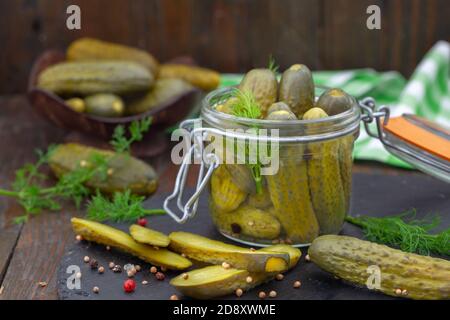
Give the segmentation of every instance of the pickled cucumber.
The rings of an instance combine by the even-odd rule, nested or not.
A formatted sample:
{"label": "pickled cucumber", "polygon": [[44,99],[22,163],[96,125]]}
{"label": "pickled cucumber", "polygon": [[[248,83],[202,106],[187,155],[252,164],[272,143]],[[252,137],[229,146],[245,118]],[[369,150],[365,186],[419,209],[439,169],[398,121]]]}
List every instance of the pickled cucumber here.
{"label": "pickled cucumber", "polygon": [[266,118],[268,120],[295,120],[297,119],[294,113],[290,112],[292,111],[278,110],[280,111],[274,111],[269,114],[268,115]]}
{"label": "pickled cucumber", "polygon": [[270,106],[277,101],[278,89],[278,82],[274,73],[274,72],[268,69],[253,69],[246,73],[239,86],[240,91],[248,91],[252,93],[256,101],[259,105],[261,110],[261,114],[263,118],[267,115],[267,112]]}
{"label": "pickled cucumber", "polygon": [[[307,168],[310,192],[314,210],[320,226],[320,234],[338,233],[342,226],[347,209],[346,200],[341,178],[339,158],[339,149],[340,145],[339,140],[329,140],[331,141],[313,142],[308,144],[308,149],[312,156],[307,161]],[[322,109],[315,107],[306,112],[303,119],[310,120],[323,118],[328,116]]]}
{"label": "pickled cucumber", "polygon": [[416,299],[450,299],[450,262],[446,260],[404,252],[382,245],[347,236],[328,235],[317,238],[311,245],[308,252],[311,260],[322,269],[342,279],[359,286],[367,286],[369,276],[368,269],[371,265],[380,268],[381,274],[380,288],[373,288],[390,296],[398,296],[397,290],[400,289],[401,296]]}
{"label": "pickled cucumber", "polygon": [[263,187],[261,193],[250,194],[247,199],[247,204],[252,207],[260,209],[264,209],[269,207],[273,205],[271,201],[269,192],[267,187]]}
{"label": "pickled cucumber", "polygon": [[297,117],[301,119],[305,112],[314,106],[314,101],[315,95],[313,78],[310,70],[305,65],[299,64],[293,65],[283,73],[280,81],[279,96],[278,100],[286,103]]}
{"label": "pickled cucumber", "polygon": [[221,164],[214,172],[211,178],[211,194],[212,200],[217,209],[223,212],[227,212],[232,211],[238,208],[241,203],[245,201],[247,194],[234,183],[231,176],[226,168]]}
{"label": "pickled cucumber", "polygon": [[103,93],[91,95],[85,98],[86,112],[90,114],[98,116],[111,117],[119,117],[123,115],[125,109],[123,100],[118,96],[113,94]]}
{"label": "pickled cucumber", "polygon": [[349,207],[351,195],[352,179],[352,171],[353,159],[352,155],[354,139],[354,135],[347,135],[339,139],[339,164],[345,201],[346,201],[345,212],[349,213]]}
{"label": "pickled cucumber", "polygon": [[134,240],[140,243],[147,244],[154,246],[161,247],[166,247],[170,244],[170,239],[164,234],[158,231],[147,228],[139,225],[132,224],[129,229],[130,234]]}
{"label": "pickled cucumber", "polygon": [[72,218],[71,221],[73,230],[75,234],[80,235],[86,240],[117,248],[123,251],[131,254],[145,261],[155,265],[164,267],[175,270],[182,270],[190,267],[193,264],[187,259],[182,256],[163,248],[155,249],[151,246],[138,243],[129,235],[122,231],[101,223],[77,218]]}
{"label": "pickled cucumber", "polygon": [[216,106],[216,109],[217,111],[229,114],[233,114],[233,105],[239,100],[235,97],[231,97],[224,102]]}
{"label": "pickled cucumber", "polygon": [[303,158],[304,151],[304,147],[299,144],[294,146],[285,146],[280,151],[280,164],[278,173],[275,175],[270,175],[266,176],[271,200],[274,206],[274,213],[280,222],[287,235],[288,239],[294,243],[306,244],[312,241],[319,233],[319,226],[313,208],[309,190],[308,181],[307,166],[306,162]]}
{"label": "pickled cucumber", "polygon": [[181,79],[171,78],[166,79],[158,79],[150,90],[144,96],[134,100],[127,104],[126,109],[126,114],[137,114],[145,112],[151,109],[162,105],[169,102],[174,99],[193,89],[193,86],[187,82]]}
{"label": "pickled cucumber", "polygon": [[104,150],[73,143],[59,144],[52,153],[49,159],[49,166],[53,173],[58,177],[62,177],[63,175],[76,169],[83,164],[88,166],[92,157],[98,155],[107,157],[110,174],[106,178],[96,175],[86,183],[87,186],[99,190],[103,193],[111,194],[115,192],[122,192],[129,189],[133,194],[149,195],[156,191],[158,182],[156,173],[152,167],[146,163],[138,159],[128,155],[122,154],[117,154],[111,151]]}
{"label": "pickled cucumber", "polygon": [[218,228],[228,234],[253,238],[258,239],[274,239],[279,237],[281,228],[279,221],[269,213],[251,206],[245,205],[235,210],[235,211],[223,213],[216,211],[212,208],[214,222]]}
{"label": "pickled cucumber", "polygon": [[250,170],[247,165],[241,164],[224,164],[224,166],[228,172],[232,180],[236,185],[240,189],[250,194],[256,194],[256,188],[254,179]]}
{"label": "pickled cucumber", "polygon": [[231,267],[257,272],[282,272],[288,269],[290,260],[288,253],[278,253],[262,250],[252,250],[214,240],[191,233],[178,231],[180,232],[172,232],[169,236],[171,241],[169,246],[171,250],[185,255],[195,260],[213,264],[221,264],[224,262],[228,263]]}
{"label": "pickled cucumber", "polygon": [[343,91],[339,89],[333,88],[334,89],[329,89],[324,92],[319,98],[315,106],[324,110],[330,116],[338,114],[350,109],[353,103],[352,98],[348,94]]}
{"label": "pickled cucumber", "polygon": [[[221,266],[210,266],[203,268],[194,270],[173,278],[170,283],[186,296],[201,299],[210,299],[231,294],[238,288],[245,291],[255,287],[263,283],[274,279],[276,274],[260,272],[256,273],[245,270],[231,268],[226,270]],[[297,263],[301,255],[300,250],[286,245],[275,246],[264,248],[265,251],[274,252],[284,252],[289,254],[290,258],[289,268],[293,268]],[[248,282],[248,277],[251,277],[252,281]]]}
{"label": "pickled cucumber", "polygon": [[288,105],[284,102],[280,101],[280,102],[273,103],[269,108],[267,112],[269,114],[276,111],[280,111],[282,110],[292,112],[292,111]]}
{"label": "pickled cucumber", "polygon": [[81,113],[85,112],[86,108],[86,106],[84,100],[80,98],[72,98],[65,101],[66,105],[70,107],[73,110],[79,113]]}

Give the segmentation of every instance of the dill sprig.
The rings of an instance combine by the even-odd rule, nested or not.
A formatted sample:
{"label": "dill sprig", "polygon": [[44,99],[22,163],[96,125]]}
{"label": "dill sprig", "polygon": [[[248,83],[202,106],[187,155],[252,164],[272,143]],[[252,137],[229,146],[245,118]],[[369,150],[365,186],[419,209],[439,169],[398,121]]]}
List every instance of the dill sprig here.
{"label": "dill sprig", "polygon": [[[261,109],[259,105],[253,95],[250,91],[243,91],[236,89],[235,94],[236,102],[232,106],[232,111],[234,116],[253,119],[257,119],[261,117]],[[261,164],[259,158],[260,157],[256,157],[256,163],[254,164],[248,163],[247,165],[251,171],[253,177],[255,181],[256,191],[258,194],[262,193],[263,188],[262,187]],[[246,157],[250,158],[249,156],[250,152],[248,144],[246,144]],[[259,154],[259,145],[258,143],[256,153]],[[258,129],[256,126],[253,128]]]}
{"label": "dill sprig", "polygon": [[277,64],[275,59],[272,54],[270,55],[269,56],[268,69],[272,71],[275,74],[277,74],[279,70],[279,65]]}
{"label": "dill sprig", "polygon": [[[37,149],[38,160],[34,163],[28,163],[16,171],[15,175],[15,179],[12,185],[12,190],[0,189],[0,196],[5,196],[15,198],[18,203],[24,208],[25,214],[14,219],[14,223],[22,223],[27,221],[30,215],[34,215],[38,214],[43,210],[58,211],[62,209],[61,200],[71,200],[78,208],[84,198],[91,194],[91,190],[86,186],[86,182],[94,178],[101,180],[107,179],[108,164],[114,156],[107,156],[95,154],[86,161],[90,164],[86,166],[79,164],[76,169],[62,175],[54,185],[47,187],[48,183],[48,177],[42,171],[42,167],[48,163],[50,156],[57,146],[51,145],[46,152]],[[151,117],[138,122],[133,122],[130,126],[128,132],[129,138],[126,137],[126,129],[122,126],[117,126],[112,138],[111,143],[116,153],[128,153],[131,145],[133,142],[142,140],[144,132],[148,130],[151,123]]]}
{"label": "dill sprig", "polygon": [[117,222],[126,221],[135,221],[139,218],[148,215],[154,215],[165,214],[164,209],[147,209],[143,208],[142,203],[146,197],[144,197],[131,194],[130,190],[123,192],[116,192],[112,198],[113,199],[107,198],[98,193],[88,202],[87,209],[87,218],[98,221],[102,221],[109,220]]}
{"label": "dill sprig", "polygon": [[233,103],[232,108],[233,115],[240,117],[248,118],[253,119],[258,119],[261,115],[261,110],[259,105],[256,101],[253,95],[250,91],[242,91],[238,89],[235,89],[235,95],[236,101]]}
{"label": "dill sprig", "polygon": [[143,134],[149,130],[152,121],[152,117],[142,119],[141,121],[135,121],[130,125],[128,129],[129,133],[129,138],[126,137],[126,131],[124,126],[120,125],[116,127],[110,142],[114,149],[118,153],[128,153],[132,144],[143,139]]}
{"label": "dill sprig", "polygon": [[365,236],[368,240],[397,247],[406,252],[413,252],[425,255],[432,253],[443,255],[450,255],[450,228],[435,234],[429,233],[440,224],[440,218],[436,216],[432,218],[419,220],[415,218],[415,211],[409,211],[399,215],[381,218],[364,216],[360,217],[353,217],[347,216],[346,221],[362,228]]}

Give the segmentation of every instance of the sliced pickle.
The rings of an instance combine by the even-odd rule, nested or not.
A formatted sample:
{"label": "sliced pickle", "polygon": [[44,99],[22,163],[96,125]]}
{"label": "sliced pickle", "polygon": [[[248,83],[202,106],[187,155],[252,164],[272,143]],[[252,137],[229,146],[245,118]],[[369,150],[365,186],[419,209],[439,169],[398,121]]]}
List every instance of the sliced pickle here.
{"label": "sliced pickle", "polygon": [[244,248],[214,240],[194,234],[180,231],[181,232],[172,232],[169,236],[171,242],[169,248],[181,254],[185,254],[189,258],[208,263],[215,264],[221,264],[224,262],[229,263],[231,267],[256,272],[281,272],[288,269],[289,258],[288,254],[271,252],[263,250],[256,251]]}
{"label": "sliced pickle", "polygon": [[160,266],[175,270],[182,270],[190,267],[192,264],[189,260],[177,254],[166,249],[156,249],[150,246],[138,243],[129,235],[122,231],[104,224],[92,221],[76,218],[71,219],[73,231],[78,235],[82,235],[83,239],[105,245],[111,246],[133,255],[141,259],[154,265]]}

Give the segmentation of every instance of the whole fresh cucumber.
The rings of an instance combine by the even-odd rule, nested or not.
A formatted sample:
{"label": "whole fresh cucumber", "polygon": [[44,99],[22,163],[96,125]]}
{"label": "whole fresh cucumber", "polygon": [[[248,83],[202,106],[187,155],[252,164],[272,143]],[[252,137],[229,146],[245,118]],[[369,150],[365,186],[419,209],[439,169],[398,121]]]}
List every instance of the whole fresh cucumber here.
{"label": "whole fresh cucumber", "polygon": [[[400,296],[415,299],[450,299],[450,262],[446,260],[409,253],[378,244],[347,236],[325,235],[314,240],[308,251],[311,261],[324,270],[331,273],[335,276],[359,286],[367,286],[368,281],[373,289],[391,296]],[[370,282],[368,270],[375,267],[380,269],[379,287]]]}
{"label": "whole fresh cucumber", "polygon": [[153,84],[154,78],[150,71],[143,66],[137,63],[128,61],[87,61],[83,62],[63,62],[50,66],[39,74],[37,86],[41,88],[52,92],[59,95],[80,95],[84,96],[99,93],[112,93],[120,95],[149,90]]}

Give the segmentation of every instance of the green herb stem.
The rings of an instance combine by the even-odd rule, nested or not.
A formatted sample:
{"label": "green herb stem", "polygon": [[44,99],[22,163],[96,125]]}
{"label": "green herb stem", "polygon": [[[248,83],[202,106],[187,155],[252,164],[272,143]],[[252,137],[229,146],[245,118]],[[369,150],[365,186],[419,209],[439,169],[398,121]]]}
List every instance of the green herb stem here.
{"label": "green herb stem", "polygon": [[146,215],[162,215],[166,214],[166,211],[163,209],[145,209],[144,211],[143,209],[143,214]]}
{"label": "green herb stem", "polygon": [[2,189],[0,189],[0,196],[15,197],[17,198],[20,197],[20,193],[18,192]]}

